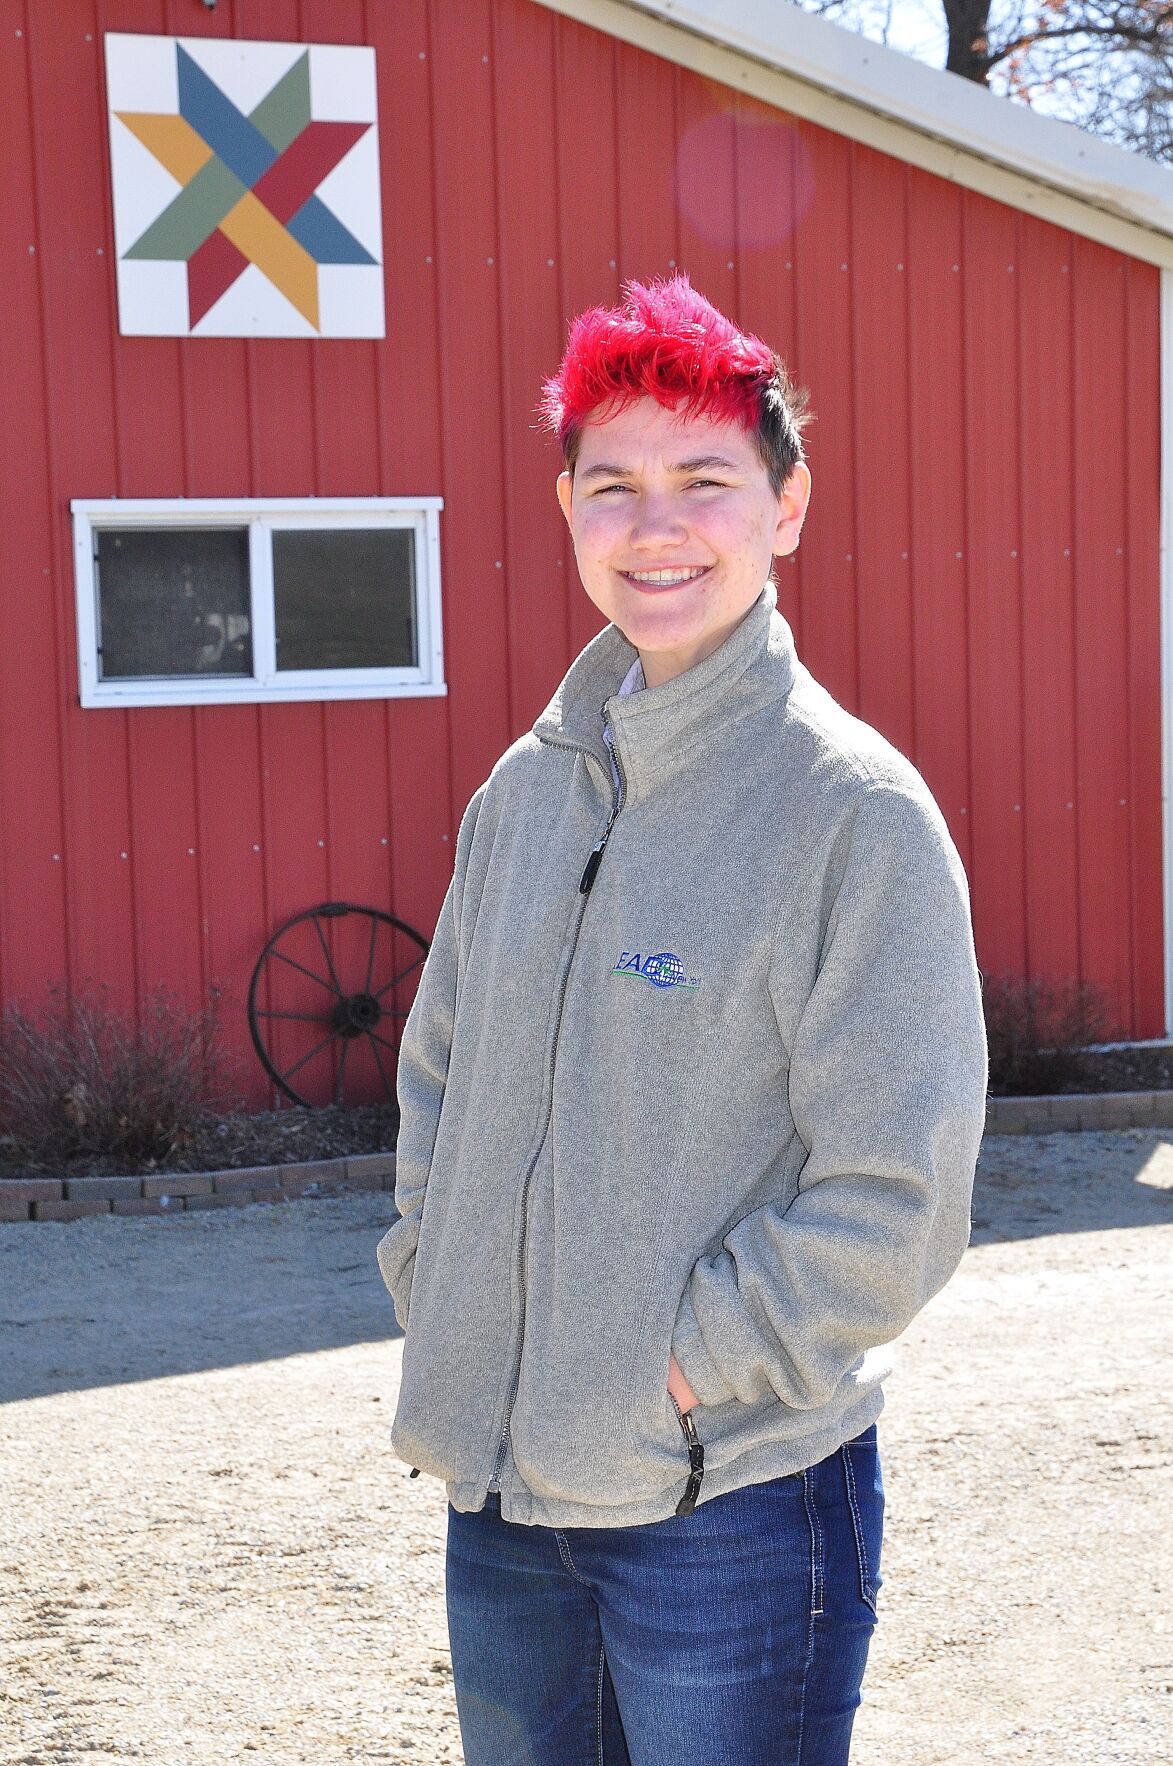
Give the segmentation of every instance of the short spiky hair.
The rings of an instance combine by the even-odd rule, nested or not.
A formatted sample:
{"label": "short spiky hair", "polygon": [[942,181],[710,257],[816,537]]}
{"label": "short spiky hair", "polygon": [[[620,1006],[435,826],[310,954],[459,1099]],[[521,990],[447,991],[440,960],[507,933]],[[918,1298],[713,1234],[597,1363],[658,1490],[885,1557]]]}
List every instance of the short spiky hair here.
{"label": "short spiky hair", "polygon": [[543,426],[559,437],[567,469],[573,474],[585,421],[610,417],[640,396],[650,396],[666,407],[740,423],[753,437],[775,494],[779,494],[796,463],[804,458],[801,430],[810,419],[808,390],[795,386],[777,355],[761,339],[738,328],[690,285],[687,274],[623,284],[623,304],[615,308],[595,307],[580,314],[571,325],[567,348],[557,373],[543,384],[538,410]]}

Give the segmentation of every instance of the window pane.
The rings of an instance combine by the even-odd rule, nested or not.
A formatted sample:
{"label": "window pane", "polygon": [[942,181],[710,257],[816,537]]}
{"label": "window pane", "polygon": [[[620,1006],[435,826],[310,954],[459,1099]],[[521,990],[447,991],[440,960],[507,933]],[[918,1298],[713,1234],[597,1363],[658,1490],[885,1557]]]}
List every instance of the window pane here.
{"label": "window pane", "polygon": [[249,594],[248,529],[150,527],[142,530],[98,530],[99,666],[102,679],[184,676],[249,676],[253,673]]}
{"label": "window pane", "polygon": [[273,532],[273,560],[278,670],[361,669],[416,666],[414,535],[410,528],[280,529]]}

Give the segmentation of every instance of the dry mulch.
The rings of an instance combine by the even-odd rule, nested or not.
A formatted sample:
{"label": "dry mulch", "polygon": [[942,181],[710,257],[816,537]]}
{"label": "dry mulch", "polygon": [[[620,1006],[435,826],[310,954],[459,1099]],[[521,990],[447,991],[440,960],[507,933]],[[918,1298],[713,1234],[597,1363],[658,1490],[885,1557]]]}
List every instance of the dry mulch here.
{"label": "dry mulch", "polygon": [[1034,1054],[1024,1063],[1020,1083],[991,1084],[991,1095],[1034,1095],[1162,1090],[1173,1088],[1173,1043],[1146,1043],[1124,1047],[1066,1051],[1052,1055]]}
{"label": "dry mulch", "polygon": [[44,1173],[65,1177],[89,1175],[136,1175],[154,1172],[199,1172],[307,1162],[354,1154],[395,1150],[399,1114],[393,1104],[311,1109],[295,1105],[269,1112],[210,1114],[200,1121],[193,1134],[164,1159],[145,1162],[114,1155],[79,1154],[70,1159],[38,1162],[35,1156],[23,1155],[17,1145],[0,1143],[0,1179]]}

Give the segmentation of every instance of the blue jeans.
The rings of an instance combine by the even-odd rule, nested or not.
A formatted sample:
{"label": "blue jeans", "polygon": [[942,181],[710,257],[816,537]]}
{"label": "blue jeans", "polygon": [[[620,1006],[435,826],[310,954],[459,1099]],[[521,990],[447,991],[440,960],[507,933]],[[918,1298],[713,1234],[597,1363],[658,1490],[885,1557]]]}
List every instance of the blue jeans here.
{"label": "blue jeans", "polygon": [[711,1497],[688,1515],[635,1526],[554,1528],[503,1521],[496,1492],[478,1512],[448,1511],[446,1594],[455,1691],[467,1766],[845,1766],[874,1622],[885,1504],[875,1424],[810,1469]]}

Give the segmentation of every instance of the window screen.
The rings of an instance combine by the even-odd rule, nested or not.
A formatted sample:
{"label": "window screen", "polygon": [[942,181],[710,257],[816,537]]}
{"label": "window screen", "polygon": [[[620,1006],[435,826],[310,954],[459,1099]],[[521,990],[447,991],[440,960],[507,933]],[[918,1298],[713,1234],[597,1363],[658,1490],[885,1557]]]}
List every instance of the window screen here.
{"label": "window screen", "polygon": [[99,675],[104,679],[182,676],[249,676],[253,668],[250,622],[248,529],[150,527],[142,530],[98,530],[96,534],[99,622]]}
{"label": "window screen", "polygon": [[376,529],[276,529],[272,535],[277,667],[279,671],[405,667],[417,666],[413,533],[410,529],[385,527]]}

